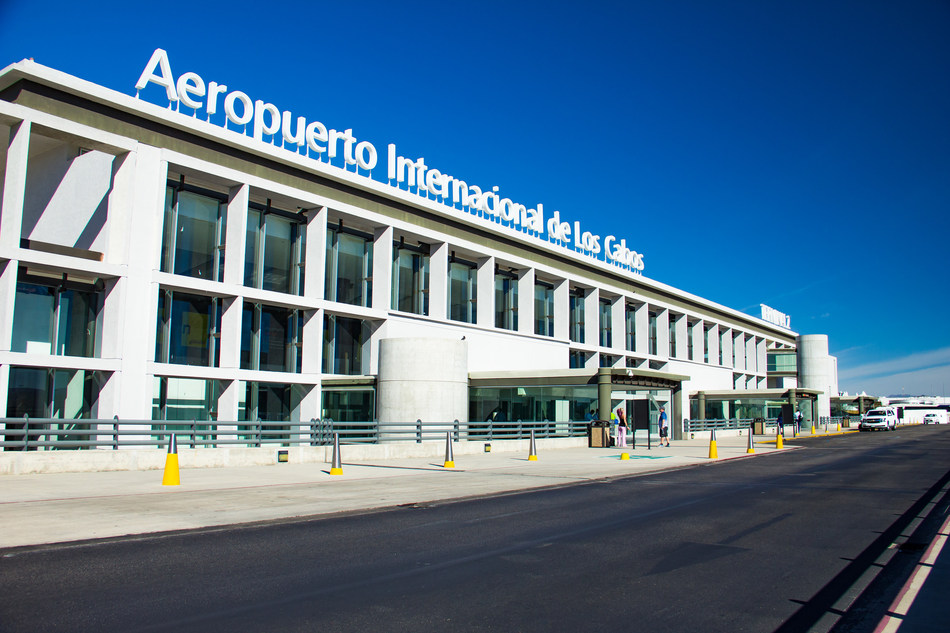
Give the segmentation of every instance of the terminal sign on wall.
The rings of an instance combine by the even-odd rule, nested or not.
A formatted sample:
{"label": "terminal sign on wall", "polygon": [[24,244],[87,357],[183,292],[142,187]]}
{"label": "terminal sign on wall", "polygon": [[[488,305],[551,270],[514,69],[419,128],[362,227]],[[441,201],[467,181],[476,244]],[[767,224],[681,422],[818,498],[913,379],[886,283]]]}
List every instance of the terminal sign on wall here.
{"label": "terminal sign on wall", "polygon": [[791,329],[789,316],[764,304],[760,304],[761,312],[761,318],[766,321],[785,328]]}
{"label": "terminal sign on wall", "polygon": [[[197,73],[187,72],[175,78],[166,51],[156,48],[135,86],[138,92],[151,83],[164,88],[169,104],[177,109],[180,103],[196,112],[203,110],[210,121],[212,116],[223,114],[225,121],[242,128],[256,140],[272,143],[299,155],[303,154],[321,161],[325,153],[328,161],[341,160],[344,165],[371,172],[378,164],[380,155],[373,143],[354,137],[352,128],[341,131],[327,127],[319,121],[310,121],[262,100],[253,100],[245,93],[212,81],[207,83]],[[431,196],[454,209],[495,221],[599,259],[601,251],[605,261],[639,273],[645,268],[643,255],[629,248],[624,240],[611,235],[604,237],[583,230],[579,222],[562,221],[559,210],[546,218],[542,203],[530,208],[499,194],[499,187],[483,188],[446,174],[426,164],[424,158],[411,159],[398,155],[395,144],[389,144],[385,155],[388,184],[397,188],[402,184],[427,198]]]}

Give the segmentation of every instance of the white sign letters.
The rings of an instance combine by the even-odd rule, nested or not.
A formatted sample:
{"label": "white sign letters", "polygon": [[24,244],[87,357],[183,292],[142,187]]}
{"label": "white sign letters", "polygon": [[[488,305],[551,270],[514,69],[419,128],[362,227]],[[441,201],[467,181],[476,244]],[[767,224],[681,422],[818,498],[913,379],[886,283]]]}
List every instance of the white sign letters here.
{"label": "white sign letters", "polygon": [[[212,81],[207,83],[195,72],[187,72],[175,78],[166,51],[156,48],[135,85],[137,92],[152,84],[164,88],[169,105],[177,110],[180,104],[197,112],[204,110],[209,122],[212,116],[223,112],[225,122],[241,128],[255,139],[321,160],[324,154],[329,162],[342,157],[344,170],[348,166],[371,173],[378,163],[379,156],[372,142],[357,139],[351,128],[341,131],[327,127],[319,121],[310,121],[262,100],[253,100],[246,93]],[[605,260],[639,274],[645,268],[643,255],[627,247],[625,240],[609,235],[605,238],[582,230],[579,222],[562,221],[558,210],[546,219],[542,203],[531,208],[500,195],[498,186],[484,189],[426,165],[424,158],[411,159],[398,155],[395,144],[389,144],[386,153],[386,174],[389,186],[404,186],[427,198],[431,196],[452,208],[544,238],[595,258],[603,251]]]}

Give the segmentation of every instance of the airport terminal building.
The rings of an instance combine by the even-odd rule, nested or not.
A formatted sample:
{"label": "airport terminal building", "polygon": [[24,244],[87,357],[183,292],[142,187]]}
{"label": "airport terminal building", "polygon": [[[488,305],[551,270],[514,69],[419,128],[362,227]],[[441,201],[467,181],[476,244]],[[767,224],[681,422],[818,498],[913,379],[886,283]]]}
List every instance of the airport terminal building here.
{"label": "airport terminal building", "polygon": [[8,418],[74,418],[237,423],[250,420],[304,421],[314,419],[467,424],[492,418],[563,422],[601,417],[621,406],[654,416],[665,405],[674,423],[688,417],[755,417],[768,414],[767,403],[799,401],[811,421],[828,414],[828,398],[837,395],[836,367],[825,336],[800,336],[780,319],[754,317],[652,280],[644,275],[644,257],[619,237],[593,235],[557,213],[511,201],[494,187],[480,187],[426,165],[423,158],[400,156],[394,145],[378,150],[372,143],[190,73],[175,75],[167,54],[159,49],[145,67],[133,97],[25,60],[0,72],[0,185],[0,408]]}

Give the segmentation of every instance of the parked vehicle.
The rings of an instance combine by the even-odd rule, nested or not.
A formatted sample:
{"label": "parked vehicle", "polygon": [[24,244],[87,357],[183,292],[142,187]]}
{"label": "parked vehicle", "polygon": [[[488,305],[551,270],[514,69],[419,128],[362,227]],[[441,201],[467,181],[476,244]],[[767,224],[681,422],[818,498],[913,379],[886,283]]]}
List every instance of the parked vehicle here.
{"label": "parked vehicle", "polygon": [[864,414],[860,424],[860,430],[895,430],[898,423],[897,412],[894,407],[879,407],[870,410]]}
{"label": "parked vehicle", "polygon": [[939,412],[930,412],[925,414],[923,418],[923,424],[947,424],[947,414],[944,410]]}

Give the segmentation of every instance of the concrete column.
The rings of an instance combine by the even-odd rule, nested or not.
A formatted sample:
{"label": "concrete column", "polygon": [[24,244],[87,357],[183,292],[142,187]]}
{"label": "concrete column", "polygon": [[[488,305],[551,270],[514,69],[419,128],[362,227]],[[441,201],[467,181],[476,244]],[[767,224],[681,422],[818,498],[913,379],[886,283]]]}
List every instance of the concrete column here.
{"label": "concrete column", "polygon": [[247,231],[249,193],[250,187],[246,184],[231,187],[229,194],[229,199],[226,212],[226,221],[224,277],[224,282],[236,285],[244,285],[245,265],[245,259]]}
{"label": "concrete column", "polygon": [[682,440],[684,436],[683,430],[684,412],[687,408],[688,403],[684,403],[684,394],[681,385],[672,390],[671,398],[670,425],[672,432],[672,440]]}
{"label": "concrete column", "polygon": [[328,212],[325,206],[307,212],[307,234],[305,256],[304,297],[324,299],[325,290],[326,247],[327,235],[327,220]]}
{"label": "concrete column", "polygon": [[720,336],[718,324],[713,323],[709,330],[708,337],[704,336],[708,342],[708,354],[709,364],[718,365],[719,363]]}
{"label": "concrete column", "polygon": [[302,364],[301,369],[303,374],[322,374],[323,333],[324,310],[312,310],[304,312],[304,319],[302,337]]}
{"label": "concrete column", "polygon": [[599,293],[597,288],[585,290],[584,301],[584,321],[585,339],[584,344],[591,346],[595,346],[599,345]]}
{"label": "concrete column", "polygon": [[598,368],[598,419],[605,420],[609,420],[612,409],[612,373],[610,368]]}
{"label": "concrete column", "polygon": [[31,122],[25,120],[11,126],[6,159],[2,196],[2,206],[0,206],[0,251],[19,248],[22,229],[22,218],[25,200],[26,181],[29,158],[29,146],[31,130]]}
{"label": "concrete column", "polygon": [[111,264],[124,264],[130,258],[129,243],[126,238],[130,229],[129,224],[133,221],[134,217],[130,211],[134,208],[135,194],[134,186],[135,166],[135,157],[130,152],[114,157],[112,164],[111,189],[108,194],[107,213],[108,218],[107,222],[108,232],[106,239],[107,246],[104,250],[104,261]]}
{"label": "concrete column", "polygon": [[518,332],[522,334],[534,334],[534,317],[535,271],[532,267],[527,269],[518,271]]}
{"label": "concrete column", "polygon": [[[439,319],[443,320],[447,318],[449,245],[445,243],[432,243],[430,247],[430,273],[429,296],[429,316],[434,319]],[[480,305],[478,311],[479,316],[482,310]]]}
{"label": "concrete column", "polygon": [[670,314],[668,309],[656,308],[657,318],[657,356],[663,358],[669,356],[670,347],[669,334],[669,322]]}
{"label": "concrete column", "polygon": [[219,439],[236,439],[237,435],[237,425],[232,423],[238,420],[240,405],[240,400],[246,387],[244,381],[233,380],[225,381],[222,392],[218,399],[217,405],[218,409],[218,420],[226,423],[230,422],[232,424],[218,424]]}
{"label": "concrete column", "polygon": [[432,338],[389,338],[380,340],[379,351],[378,398],[378,418],[382,426],[381,437],[382,441],[399,439],[394,435],[386,438],[387,425],[404,425],[403,429],[415,429],[415,420],[421,420],[424,427],[438,426],[442,429],[458,420],[463,433],[467,433],[468,415],[468,367],[467,342],[456,339]]}
{"label": "concrete column", "polygon": [[219,363],[221,368],[229,368],[236,369],[240,367],[241,342],[243,321],[243,300],[239,297],[219,299],[222,313],[220,337],[218,343],[220,350]]}
{"label": "concrete column", "polygon": [[690,334],[692,342],[693,356],[693,360],[696,362],[703,362],[705,351],[704,329],[705,325],[704,321],[699,320],[690,327]]}
{"label": "concrete column", "polygon": [[159,286],[151,281],[154,270],[159,266],[161,249],[167,163],[161,160],[161,150],[140,144],[135,159],[134,187],[136,191],[134,217],[150,219],[133,224],[127,233],[130,254],[126,277],[122,278],[107,298],[106,310],[116,310],[122,318],[117,327],[103,332],[103,349],[116,349],[120,360],[120,369],[116,386],[116,402],[110,410],[121,418],[150,419],[154,376],[149,373],[148,365],[155,357],[157,303]]}
{"label": "concrete column", "polygon": [[635,346],[635,352],[639,354],[647,354],[649,346],[649,304],[641,304],[636,307],[635,322],[636,331],[635,336],[636,341]]}
{"label": "concrete column", "polygon": [[393,244],[393,230],[391,226],[377,228],[374,232],[373,284],[372,301],[371,305],[375,309],[387,311],[391,310],[392,292]]}
{"label": "concrete column", "polygon": [[706,395],[704,391],[700,391],[697,395],[698,401],[698,415],[700,420],[706,420],[705,406],[706,408]]}
{"label": "concrete column", "polygon": [[[12,351],[12,335],[15,305],[15,295],[19,261],[15,260],[0,261],[0,351]],[[1,410],[5,414],[5,409]]]}
{"label": "concrete column", "polygon": [[732,343],[733,337],[731,328],[723,328],[719,330],[721,331],[720,342],[722,353],[722,365],[726,367],[733,367],[733,345]]}
{"label": "concrete column", "polygon": [[686,315],[676,315],[674,326],[676,335],[675,358],[682,360],[688,358],[688,337],[690,334],[688,326],[688,320]]}
{"label": "concrete column", "polygon": [[563,279],[555,282],[554,293],[554,303],[555,307],[554,316],[554,337],[559,340],[567,340],[569,337],[570,313],[569,296],[570,285],[568,280]]}
{"label": "concrete column", "polygon": [[613,299],[611,303],[612,349],[621,355],[626,351],[625,313],[626,303],[625,298],[621,296]]}
{"label": "concrete column", "polygon": [[476,323],[481,327],[489,328],[494,326],[494,292],[495,260],[494,256],[478,260],[477,277],[477,302]]}

